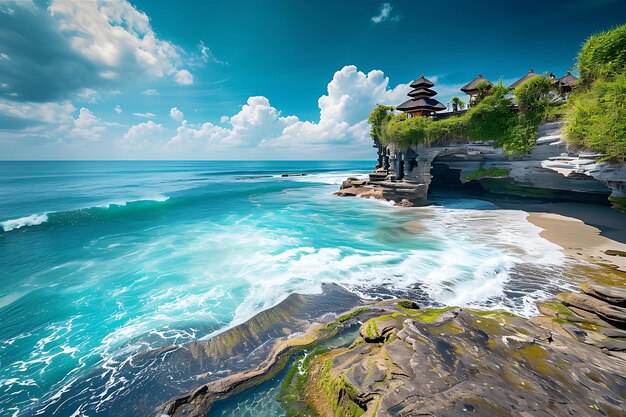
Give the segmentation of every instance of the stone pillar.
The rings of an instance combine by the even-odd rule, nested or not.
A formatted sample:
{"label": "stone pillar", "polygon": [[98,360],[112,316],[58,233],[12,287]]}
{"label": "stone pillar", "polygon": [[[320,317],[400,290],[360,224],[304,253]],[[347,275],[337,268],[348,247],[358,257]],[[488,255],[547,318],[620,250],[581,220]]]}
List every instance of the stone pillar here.
{"label": "stone pillar", "polygon": [[401,152],[397,152],[395,155],[394,164],[394,171],[395,173],[394,178],[397,180],[402,180],[404,177],[404,162],[402,159],[403,154]]}
{"label": "stone pillar", "polygon": [[375,145],[374,145],[377,149],[377,163],[375,168],[378,169],[383,168],[384,166],[385,153],[386,149],[378,139],[374,140]]}

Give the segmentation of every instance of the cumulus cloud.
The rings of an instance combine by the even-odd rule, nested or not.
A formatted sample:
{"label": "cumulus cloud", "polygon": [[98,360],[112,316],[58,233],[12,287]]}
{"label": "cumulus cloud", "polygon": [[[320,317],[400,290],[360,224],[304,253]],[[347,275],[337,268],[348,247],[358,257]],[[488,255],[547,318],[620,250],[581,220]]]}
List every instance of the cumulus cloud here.
{"label": "cumulus cloud", "polygon": [[152,118],[156,116],[154,113],[149,112],[143,113],[135,112],[131,114],[135,115],[134,116],[146,118]]}
{"label": "cumulus cloud", "polygon": [[[65,126],[65,133],[57,135],[58,140],[68,136],[90,140],[112,139],[112,145],[139,152],[136,157],[161,157],[165,156],[196,157],[206,156],[219,157],[271,157],[279,149],[281,157],[335,157],[342,154],[347,156],[365,156],[372,152],[367,117],[376,104],[397,104],[403,101],[410,90],[409,84],[401,84],[392,88],[383,72],[378,70],[367,72],[360,71],[352,64],[335,72],[327,87],[327,92],[318,98],[319,117],[314,120],[302,120],[294,115],[286,115],[272,105],[269,98],[262,96],[249,97],[237,112],[230,116],[223,116],[215,123],[208,121],[198,123],[186,121],[183,112],[175,106],[170,109],[170,117],[181,124],[174,130],[149,120],[122,131],[114,128],[115,124],[101,120],[86,108],[81,108],[76,120],[70,114],[75,109],[68,102],[65,106],[22,103],[11,110],[15,121],[34,122],[39,116],[53,123],[56,117],[65,121],[57,127]],[[0,99],[0,115],[12,106],[10,101]],[[155,117],[153,113],[132,113],[139,117]],[[4,125],[0,117],[0,131]],[[37,115],[30,115],[35,110]]]}
{"label": "cumulus cloud", "polygon": [[170,117],[178,122],[182,122],[184,119],[184,113],[177,108],[176,107],[172,107],[170,111]]}
{"label": "cumulus cloud", "polygon": [[149,89],[142,91],[142,94],[148,96],[154,96],[159,94],[157,90],[155,89]]}
{"label": "cumulus cloud", "polygon": [[175,80],[178,84],[183,85],[189,85],[193,84],[193,77],[191,73],[187,70],[179,70],[175,75]]}
{"label": "cumulus cloud", "polygon": [[10,86],[10,91],[7,95],[14,100],[42,102],[62,99],[83,89],[95,89],[105,86],[118,85],[134,80],[158,79],[171,76],[178,82],[180,77],[185,83],[193,78],[189,72],[180,68],[184,51],[172,43],[157,37],[151,26],[147,15],[136,9],[126,0],[110,1],[103,0],[74,2],[53,0],[47,5],[27,0],[5,0],[12,13],[0,13],[0,47],[13,65],[0,65],[0,78]]}
{"label": "cumulus cloud", "polygon": [[220,123],[229,127],[217,126],[211,123],[205,123],[199,126],[192,126],[184,122],[177,130],[177,134],[171,139],[173,144],[186,144],[195,146],[204,139],[209,146],[232,147],[277,147],[298,148],[313,144],[351,144],[367,146],[369,142],[369,126],[366,120],[369,113],[376,104],[396,104],[404,99],[410,88],[408,84],[401,84],[392,89],[388,88],[389,80],[382,71],[374,70],[366,74],[360,71],[354,66],[346,66],[334,74],[333,78],[328,85],[327,94],[320,97],[318,101],[320,112],[319,122],[302,121],[296,116],[283,116],[280,111],[271,105],[268,98],[261,96],[250,97],[238,113],[230,117],[224,116],[220,119]]}
{"label": "cumulus cloud", "polygon": [[106,130],[106,123],[98,118],[88,109],[84,107],[80,109],[79,116],[74,122],[74,128],[70,131],[70,136],[76,138],[97,141],[101,139],[103,134]]}
{"label": "cumulus cloud", "polygon": [[396,14],[397,15],[392,16],[393,6],[389,3],[382,3],[379,10],[379,14],[371,18],[371,21],[376,24],[388,21],[392,21],[393,22],[398,21],[400,17]]}
{"label": "cumulus cloud", "polygon": [[145,143],[152,139],[164,130],[163,126],[154,122],[150,120],[149,122],[140,123],[129,128],[127,132],[124,134],[123,139],[128,142],[137,143]]}
{"label": "cumulus cloud", "polygon": [[120,105],[116,105],[114,109],[116,113],[118,113],[119,114],[123,112],[123,111]]}

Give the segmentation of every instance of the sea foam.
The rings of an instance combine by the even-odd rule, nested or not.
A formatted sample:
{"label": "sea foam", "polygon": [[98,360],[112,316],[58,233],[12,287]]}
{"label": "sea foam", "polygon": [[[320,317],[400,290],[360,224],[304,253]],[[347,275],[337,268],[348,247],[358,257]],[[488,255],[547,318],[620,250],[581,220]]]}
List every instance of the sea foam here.
{"label": "sea foam", "polygon": [[42,214],[33,214],[29,216],[23,217],[16,219],[7,220],[3,222],[0,222],[0,226],[2,226],[3,230],[6,232],[28,226],[32,226],[39,225],[48,221],[48,216],[46,212]]}

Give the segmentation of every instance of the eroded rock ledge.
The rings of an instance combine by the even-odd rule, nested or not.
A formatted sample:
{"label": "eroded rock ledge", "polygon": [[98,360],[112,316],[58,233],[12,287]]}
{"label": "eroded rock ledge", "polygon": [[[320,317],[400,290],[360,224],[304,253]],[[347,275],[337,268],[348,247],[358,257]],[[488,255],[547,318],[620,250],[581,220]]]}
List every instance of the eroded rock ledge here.
{"label": "eroded rock ledge", "polygon": [[418,310],[407,304],[399,304],[395,312],[366,320],[361,327],[360,336],[351,347],[321,352],[308,361],[304,375],[287,380],[283,386],[282,398],[287,398],[293,415],[346,416],[457,416],[471,414],[479,416],[561,416],[566,415],[589,416],[621,416],[626,404],[623,394],[626,390],[626,360],[604,353],[614,353],[603,346],[581,343],[568,332],[553,332],[531,321],[503,312],[476,311],[454,308]]}
{"label": "eroded rock ledge", "polygon": [[[287,415],[310,416],[458,416],[470,413],[479,416],[621,416],[626,403],[625,313],[626,292],[623,288],[594,284],[582,285],[583,293],[560,294],[557,301],[538,303],[542,315],[528,320],[503,311],[483,311],[451,307],[422,309],[410,300],[389,300],[362,304],[340,316],[318,314],[329,306],[316,306],[314,315],[308,305],[322,301],[314,297],[291,296],[274,312],[270,312],[269,328],[287,320],[281,313],[287,310],[302,320],[294,326],[304,330],[299,335],[278,337],[264,352],[267,356],[259,365],[200,384],[188,394],[173,398],[158,408],[156,415],[206,416],[214,402],[268,379],[284,366],[289,356],[306,347],[307,352],[299,358],[285,377],[278,400],[285,405]],[[323,347],[340,329],[359,324],[359,335],[350,347],[329,349]],[[210,343],[205,345],[202,356],[221,362],[250,338],[245,337],[225,344],[228,352],[213,352]],[[226,337],[230,338],[256,326],[254,321]],[[242,346],[243,358],[255,353]],[[335,287],[330,287],[339,296],[347,295]],[[260,323],[258,330],[263,334],[267,325]]]}

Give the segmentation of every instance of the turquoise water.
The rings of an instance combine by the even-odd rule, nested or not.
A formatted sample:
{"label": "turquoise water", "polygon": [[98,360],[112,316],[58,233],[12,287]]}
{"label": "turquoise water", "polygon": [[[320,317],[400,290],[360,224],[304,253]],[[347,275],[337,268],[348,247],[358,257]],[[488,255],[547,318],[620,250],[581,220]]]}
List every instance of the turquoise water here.
{"label": "turquoise water", "polygon": [[[291,292],[318,293],[322,282],[335,282],[365,297],[408,295],[426,304],[448,304],[501,307],[527,315],[533,312],[533,301],[563,287],[558,270],[565,260],[559,248],[538,237],[538,229],[526,222],[524,212],[495,210],[492,204],[475,200],[442,199],[438,207],[403,209],[372,200],[339,198],[331,195],[347,175],[362,175],[371,169],[371,162],[258,161],[246,162],[0,162],[0,415],[51,415],[75,382],[95,372],[111,381],[91,392],[71,393],[84,397],[84,405],[75,415],[106,415],[97,411],[103,403],[114,401],[132,381],[115,379],[115,369],[138,352],[209,336],[276,304]],[[308,176],[281,178],[284,172],[302,172]]]}

